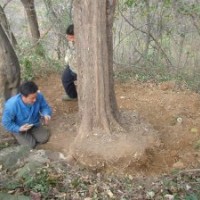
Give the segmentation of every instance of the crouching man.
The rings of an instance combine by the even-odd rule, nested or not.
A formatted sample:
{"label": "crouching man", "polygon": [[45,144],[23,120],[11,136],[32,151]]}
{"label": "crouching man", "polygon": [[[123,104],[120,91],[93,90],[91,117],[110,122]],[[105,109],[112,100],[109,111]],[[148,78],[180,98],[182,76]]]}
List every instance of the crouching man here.
{"label": "crouching man", "polygon": [[51,118],[52,111],[41,92],[38,92],[38,87],[35,83],[31,81],[27,81],[20,86],[19,93],[6,101],[4,107],[3,111],[2,120],[3,127],[15,137],[19,144],[27,146],[34,148],[38,144],[46,143],[48,140],[50,135],[48,129],[41,124],[41,117],[43,120],[43,122],[46,126]]}

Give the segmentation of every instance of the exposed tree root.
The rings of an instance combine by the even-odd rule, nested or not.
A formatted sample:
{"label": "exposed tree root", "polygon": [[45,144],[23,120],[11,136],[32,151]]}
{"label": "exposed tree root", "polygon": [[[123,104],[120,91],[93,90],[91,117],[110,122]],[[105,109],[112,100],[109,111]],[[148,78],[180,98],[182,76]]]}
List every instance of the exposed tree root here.
{"label": "exposed tree root", "polygon": [[146,123],[141,119],[139,119],[137,114],[132,112],[124,112],[120,114],[122,115],[121,122],[123,129],[119,126],[113,128],[111,134],[105,134],[103,130],[99,129],[93,129],[93,131],[89,133],[89,137],[81,138],[81,140],[76,139],[74,143],[71,147],[70,155],[83,165],[91,168],[92,169],[97,170],[110,167],[122,170],[134,166],[135,169],[138,169],[146,167],[151,164],[155,151],[160,144],[159,135],[150,125]]}

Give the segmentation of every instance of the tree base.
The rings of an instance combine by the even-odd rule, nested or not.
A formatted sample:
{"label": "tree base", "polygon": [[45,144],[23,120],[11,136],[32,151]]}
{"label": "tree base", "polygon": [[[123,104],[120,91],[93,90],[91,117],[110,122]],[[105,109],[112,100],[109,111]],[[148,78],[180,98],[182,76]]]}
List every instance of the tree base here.
{"label": "tree base", "polygon": [[134,166],[134,169],[138,170],[142,168],[148,167],[152,162],[154,155],[155,150],[160,146],[159,134],[154,130],[150,124],[148,124],[138,117],[136,113],[126,111],[126,112],[121,113],[121,124],[124,129],[127,133],[117,132],[113,132],[109,135],[110,134],[105,134],[99,130],[92,134],[87,137],[80,140],[76,139],[76,141],[71,148],[71,152],[74,158],[80,163],[85,166],[89,167],[94,170],[107,169],[111,167],[116,169],[125,170],[130,167]]}

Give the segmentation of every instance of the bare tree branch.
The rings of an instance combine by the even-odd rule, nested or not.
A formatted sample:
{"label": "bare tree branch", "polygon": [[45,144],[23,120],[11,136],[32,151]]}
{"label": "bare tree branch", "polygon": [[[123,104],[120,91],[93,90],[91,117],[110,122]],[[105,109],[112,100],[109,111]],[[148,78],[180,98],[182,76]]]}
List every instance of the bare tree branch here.
{"label": "bare tree branch", "polygon": [[2,7],[3,9],[12,1],[14,0],[7,0],[7,1]]}
{"label": "bare tree branch", "polygon": [[149,34],[149,35],[155,43],[164,56],[167,62],[169,63],[170,67],[174,68],[173,64],[172,63],[165,52],[162,48],[159,43],[153,35],[149,32],[149,33],[137,27],[127,19],[121,11],[120,12],[121,15],[127,23],[136,30],[141,32],[145,34]]}

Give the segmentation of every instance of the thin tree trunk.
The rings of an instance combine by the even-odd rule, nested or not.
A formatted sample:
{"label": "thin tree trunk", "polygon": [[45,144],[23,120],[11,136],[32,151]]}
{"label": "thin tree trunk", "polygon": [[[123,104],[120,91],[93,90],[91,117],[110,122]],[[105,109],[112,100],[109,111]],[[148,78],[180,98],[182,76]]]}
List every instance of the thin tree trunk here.
{"label": "thin tree trunk", "polygon": [[38,24],[37,17],[34,4],[34,0],[21,0],[22,3],[26,11],[27,16],[30,30],[32,38],[32,40],[34,44],[37,43],[40,38],[39,26]]}
{"label": "thin tree trunk", "polygon": [[0,91],[1,103],[6,100],[10,97],[16,94],[17,94],[19,85],[20,83],[20,66],[18,60],[18,59],[12,46],[1,25],[0,23],[0,25],[0,72]]}
{"label": "thin tree trunk", "polygon": [[[45,5],[47,10],[48,16],[48,18],[52,25],[54,32],[57,37],[54,42],[55,42],[55,48],[57,55],[57,57],[59,60],[64,57],[65,52],[63,48],[62,47],[64,46],[63,41],[63,39],[66,40],[65,35],[66,28],[68,23],[66,22],[65,26],[63,26],[62,20],[63,19],[59,18],[58,14],[54,8],[53,1],[51,0],[44,0]],[[70,17],[70,22],[71,20],[71,6],[69,10],[69,12],[67,9],[68,14]],[[70,1],[69,4],[71,5]]]}
{"label": "thin tree trunk", "polygon": [[145,45],[144,56],[145,60],[144,61],[144,67],[146,67],[148,62],[147,63],[148,58],[148,54],[150,42],[151,41],[150,37],[151,29],[151,20],[150,9],[149,0],[145,0],[146,11],[147,13],[146,19],[147,25],[147,33],[145,37],[146,37],[146,41]]}
{"label": "thin tree trunk", "polygon": [[1,6],[0,4],[0,24],[1,24],[11,43],[14,48],[16,47],[17,43],[16,39],[10,28],[9,23],[6,16],[4,11],[2,7]]}
{"label": "thin tree trunk", "polygon": [[170,68],[174,69],[174,66],[167,54],[158,41],[153,35],[153,34],[150,33],[152,32],[148,33],[147,31],[143,30],[142,29],[137,27],[126,18],[122,12],[120,12],[121,15],[128,24],[136,30],[140,31],[140,32],[145,34],[149,34],[150,38],[155,42],[157,48],[163,55],[168,64],[168,68]]}

